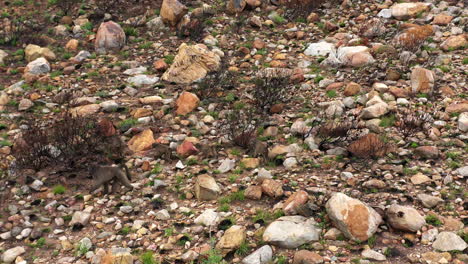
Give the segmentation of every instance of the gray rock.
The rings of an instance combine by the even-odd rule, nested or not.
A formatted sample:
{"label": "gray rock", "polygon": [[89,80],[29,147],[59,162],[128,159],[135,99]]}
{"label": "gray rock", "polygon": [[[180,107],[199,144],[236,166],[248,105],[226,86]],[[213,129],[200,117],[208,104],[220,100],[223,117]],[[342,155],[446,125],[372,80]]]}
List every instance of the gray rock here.
{"label": "gray rock", "polygon": [[23,99],[19,102],[18,109],[20,111],[24,111],[29,109],[34,106],[34,104],[31,100],[27,99]]}
{"label": "gray rock", "polygon": [[91,53],[85,50],[83,50],[79,52],[73,59],[73,60],[77,62],[81,62],[90,57],[91,55]]}
{"label": "gray rock", "polygon": [[378,17],[387,18],[387,19],[392,17],[392,13],[391,9],[382,9],[377,15]]}
{"label": "gray rock", "polygon": [[119,105],[118,103],[113,100],[107,100],[109,101],[105,101],[99,104],[103,111],[106,112],[114,112],[118,109]]}
{"label": "gray rock", "polygon": [[411,207],[393,204],[388,208],[386,213],[388,222],[393,228],[401,230],[413,232],[417,232],[426,223],[424,217],[419,214],[418,211]]}
{"label": "gray rock", "polygon": [[155,218],[159,220],[168,220],[170,219],[170,215],[168,211],[165,209],[163,209],[159,211],[155,214]]}
{"label": "gray rock", "polygon": [[221,173],[225,173],[231,170],[235,167],[235,160],[233,159],[224,159],[223,161],[222,159],[220,166],[219,165],[218,169]]}
{"label": "gray rock", "polygon": [[285,248],[296,248],[305,243],[318,240],[320,235],[321,230],[316,227],[316,223],[311,217],[310,219],[300,216],[285,216],[278,219],[269,225],[266,229],[263,235],[263,240],[268,243],[269,243]]}
{"label": "gray rock", "polygon": [[121,206],[120,209],[120,211],[126,214],[128,214],[132,212],[133,211],[133,207],[132,206],[124,205],[126,206]]}
{"label": "gray rock", "polygon": [[426,208],[430,208],[434,207],[440,203],[441,203],[445,200],[441,199],[441,198],[426,194],[418,194],[417,197]]}
{"label": "gray rock", "polygon": [[50,72],[51,68],[49,63],[45,58],[41,57],[27,64],[25,71],[25,73],[28,73],[36,75]]}
{"label": "gray rock", "polygon": [[35,191],[40,191],[43,186],[44,185],[42,181],[36,179],[36,180],[33,181],[33,183],[31,183],[29,187]]}
{"label": "gray rock", "polygon": [[385,261],[386,259],[386,257],[382,254],[378,252],[371,249],[366,249],[362,251],[361,256],[364,258],[372,260],[381,261]]}
{"label": "gray rock", "polygon": [[12,237],[11,232],[12,231],[8,231],[8,232],[1,233],[0,235],[0,239],[5,240],[7,240],[11,238]]}
{"label": "gray rock", "polygon": [[292,169],[297,166],[297,162],[298,163],[296,158],[294,157],[289,157],[284,160],[283,165],[287,170]]}
{"label": "gray rock", "polygon": [[159,17],[156,17],[147,22],[146,25],[148,28],[154,31],[161,31],[166,29],[166,28],[163,22],[161,17],[157,16]]}
{"label": "gray rock", "polygon": [[463,166],[465,167],[458,168],[456,171],[457,174],[463,177],[468,177],[468,166]]}
{"label": "gray rock", "polygon": [[87,237],[84,237],[84,238],[80,240],[78,245],[79,249],[80,250],[78,251],[85,252],[92,248],[93,245],[91,239]]}
{"label": "gray rock", "polygon": [[84,226],[86,226],[88,223],[90,219],[91,215],[89,212],[83,211],[78,211],[73,214],[72,219],[69,224],[71,226],[79,225]]}
{"label": "gray rock", "polygon": [[159,81],[159,77],[153,77],[146,75],[141,74],[129,78],[126,80],[130,83],[138,87],[146,85],[151,85],[156,83]]}
{"label": "gray rock", "polygon": [[422,232],[421,241],[424,244],[426,244],[435,240],[439,233],[437,229],[435,228],[431,229],[430,229],[423,233]]}
{"label": "gray rock", "polygon": [[11,235],[12,237],[16,237],[16,236],[20,235],[20,234],[22,230],[22,228],[18,226],[14,226],[11,230]]}
{"label": "gray rock", "polygon": [[142,74],[147,71],[147,68],[143,66],[140,66],[140,67],[128,69],[123,72],[124,74],[129,75],[137,75]]}
{"label": "gray rock", "polygon": [[26,252],[24,248],[25,247],[18,246],[13,248],[12,248],[5,251],[2,255],[2,261],[5,263],[10,263],[14,262],[17,257]]}
{"label": "gray rock", "polygon": [[441,232],[437,237],[432,246],[434,249],[442,251],[455,251],[453,250],[461,251],[465,250],[467,247],[467,243],[459,236],[452,232]]}
{"label": "gray rock", "polygon": [[273,252],[270,246],[269,245],[265,245],[255,251],[248,256],[243,259],[242,262],[244,264],[266,264],[271,262],[273,256]]}

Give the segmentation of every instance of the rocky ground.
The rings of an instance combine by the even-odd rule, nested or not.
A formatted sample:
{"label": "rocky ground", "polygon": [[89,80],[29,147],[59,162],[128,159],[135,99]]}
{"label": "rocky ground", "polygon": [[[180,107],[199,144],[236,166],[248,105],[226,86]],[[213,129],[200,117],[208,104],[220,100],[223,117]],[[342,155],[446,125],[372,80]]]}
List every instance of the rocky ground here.
{"label": "rocky ground", "polygon": [[[52,0],[46,1],[1,1],[0,41],[0,150],[1,164],[0,263],[251,263],[467,263],[468,158],[467,7],[465,1],[327,1],[313,9],[308,7],[318,1],[297,1],[297,5],[255,0],[224,1],[71,1]],[[84,163],[67,173],[59,169],[62,158],[49,167],[33,170],[18,166],[18,148],[34,149],[35,138],[23,138],[33,127],[29,119],[46,126],[68,111],[76,117],[94,118],[104,127],[105,135],[120,138],[126,145],[125,160],[131,171],[133,190],[123,189],[111,194],[89,192],[92,183]],[[51,144],[44,151],[54,154]]]}

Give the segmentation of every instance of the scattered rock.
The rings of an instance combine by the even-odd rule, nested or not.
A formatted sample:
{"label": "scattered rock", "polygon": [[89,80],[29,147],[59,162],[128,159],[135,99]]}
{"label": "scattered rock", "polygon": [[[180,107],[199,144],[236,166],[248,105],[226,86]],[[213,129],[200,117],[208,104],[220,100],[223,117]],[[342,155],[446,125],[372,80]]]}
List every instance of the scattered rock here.
{"label": "scattered rock", "polygon": [[112,51],[118,51],[124,46],[126,41],[126,37],[125,33],[119,24],[112,21],[104,22],[100,25],[96,35],[95,44],[95,49],[98,54],[104,54],[108,53]]}
{"label": "scattered rock", "polygon": [[234,225],[227,229],[224,234],[216,245],[216,249],[220,251],[223,255],[225,255],[230,252],[231,252],[240,247],[241,244],[245,241],[246,237],[246,228],[242,226],[236,225]]}
{"label": "scattered rock", "polygon": [[359,200],[351,198],[342,193],[334,193],[326,204],[326,210],[330,218],[336,227],[341,231],[349,238],[354,240],[365,241],[375,233],[378,227],[382,222],[382,217],[373,209]]}
{"label": "scattered rock", "polygon": [[45,58],[41,57],[34,60],[27,64],[26,68],[25,69],[25,73],[27,73],[35,75],[42,74],[50,72],[51,68],[49,63]]}
{"label": "scattered rock", "polygon": [[462,251],[466,249],[468,245],[467,244],[463,239],[454,233],[452,232],[440,232],[433,244],[432,245],[433,248],[437,250],[446,252],[447,251]]}
{"label": "scattered rock", "polygon": [[214,178],[208,175],[204,174],[197,177],[197,181],[195,185],[195,194],[198,200],[215,200],[221,192],[221,190]]}
{"label": "scattered rock", "polygon": [[177,106],[176,113],[179,115],[185,115],[191,112],[197,107],[200,100],[199,99],[195,94],[188,92],[183,92],[179,97],[176,102],[176,108]]}
{"label": "scattered rock", "polygon": [[273,244],[280,247],[287,248],[296,248],[305,243],[313,241],[317,241],[319,239],[320,231],[316,226],[316,222],[312,219],[308,219],[304,217],[300,216],[285,216],[278,219],[273,222],[268,226],[263,234],[263,239],[265,242]]}
{"label": "scattered rock", "polygon": [[273,257],[273,252],[270,246],[269,245],[265,245],[260,248],[256,250],[248,256],[246,257],[242,260],[242,264],[269,264]]}
{"label": "scattered rock", "polygon": [[175,26],[179,23],[184,15],[188,13],[188,8],[177,0],[163,0],[162,7],[161,5],[160,15],[164,23],[167,23],[174,27]]}
{"label": "scattered rock", "polygon": [[166,81],[181,84],[189,84],[205,77],[207,73],[218,69],[220,63],[220,59],[219,55],[213,52],[209,51],[201,45],[196,45],[190,46],[184,43],[179,47],[179,51],[169,69],[163,74],[162,79]]}
{"label": "scattered rock", "polygon": [[416,232],[420,230],[426,223],[424,217],[419,214],[418,211],[411,207],[397,205],[393,204],[388,208],[386,213],[387,217],[387,221],[393,228],[405,231]]}
{"label": "scattered rock", "polygon": [[433,93],[434,81],[434,75],[432,71],[423,68],[417,67],[412,70],[411,77],[411,82],[412,92],[415,93],[426,93],[431,94]]}

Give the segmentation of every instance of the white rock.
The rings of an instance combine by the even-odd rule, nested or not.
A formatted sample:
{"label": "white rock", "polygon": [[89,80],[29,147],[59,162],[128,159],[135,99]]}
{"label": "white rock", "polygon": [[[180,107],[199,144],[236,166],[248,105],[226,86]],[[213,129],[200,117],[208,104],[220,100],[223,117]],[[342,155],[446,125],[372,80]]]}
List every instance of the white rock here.
{"label": "white rock", "polygon": [[223,161],[222,159],[220,166],[219,165],[218,169],[221,173],[225,173],[231,170],[235,167],[235,160],[233,159],[224,159]]}
{"label": "white rock", "polygon": [[158,77],[153,77],[146,75],[141,74],[128,78],[128,80],[127,81],[132,84],[138,87],[145,85],[151,85],[156,83],[160,80],[159,79]]}
{"label": "white rock", "polygon": [[206,209],[204,212],[195,219],[194,223],[206,226],[215,226],[220,220],[220,218],[217,212],[216,213],[214,209]]}
{"label": "white rock", "polygon": [[139,67],[125,70],[123,73],[127,75],[137,75],[142,74],[147,71],[147,68],[143,66],[141,66]]}
{"label": "white rock", "polygon": [[382,254],[378,252],[371,249],[366,249],[362,251],[361,256],[364,258],[372,260],[381,261],[385,261],[386,259],[386,257]]}
{"label": "white rock", "polygon": [[25,247],[18,246],[13,248],[12,248],[5,251],[2,255],[2,261],[5,263],[10,263],[14,262],[16,258],[22,254],[23,254],[27,251],[23,248]]}
{"label": "white rock", "polygon": [[0,50],[0,64],[4,64],[6,62],[4,61],[5,59],[8,55],[8,53],[4,52],[6,51]]}
{"label": "white rock", "polygon": [[41,57],[42,58],[37,58],[37,59],[28,63],[26,67],[25,72],[26,73],[34,74],[35,75],[42,74],[50,72],[51,68],[49,63],[45,58]]}
{"label": "white rock", "polygon": [[304,54],[308,56],[325,56],[329,54],[331,52],[335,50],[335,46],[334,44],[323,41],[320,41],[322,42],[308,44],[310,45],[308,47],[304,52]]}
{"label": "white rock", "polygon": [[273,253],[272,249],[269,245],[265,245],[260,248],[256,250],[248,256],[243,259],[242,262],[244,264],[265,264],[270,263],[271,259],[272,261]]}
{"label": "white rock", "polygon": [[387,213],[387,221],[393,228],[405,231],[416,232],[422,228],[426,223],[424,217],[419,214],[418,211],[411,207],[407,206],[403,206],[392,204],[387,210],[386,215]]}
{"label": "white rock", "polygon": [[386,18],[390,18],[392,17],[392,13],[391,9],[383,9],[376,15],[379,17]]}
{"label": "white rock", "polygon": [[268,243],[269,243],[285,248],[296,248],[305,243],[318,240],[320,235],[321,230],[316,227],[316,223],[311,217],[310,219],[300,216],[285,216],[276,220],[269,225],[266,229],[263,235],[263,240]]}
{"label": "white rock", "polygon": [[168,220],[170,219],[170,215],[168,211],[165,209],[163,209],[159,211],[155,214],[156,219],[161,220]]}
{"label": "white rock", "polygon": [[455,251],[453,250],[461,251],[465,250],[467,247],[467,243],[459,236],[452,232],[441,232],[437,237],[432,246],[434,249],[442,251]]}
{"label": "white rock", "polygon": [[458,118],[458,129],[464,132],[467,132],[468,130],[468,112],[463,112],[465,113],[461,113]]}

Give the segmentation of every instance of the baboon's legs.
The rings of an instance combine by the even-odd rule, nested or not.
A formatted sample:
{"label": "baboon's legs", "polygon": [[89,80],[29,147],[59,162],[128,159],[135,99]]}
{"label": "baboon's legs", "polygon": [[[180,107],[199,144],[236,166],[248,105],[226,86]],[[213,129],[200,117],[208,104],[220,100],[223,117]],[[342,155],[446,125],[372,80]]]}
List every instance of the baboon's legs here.
{"label": "baboon's legs", "polygon": [[112,189],[111,193],[115,193],[119,191],[119,187],[120,187],[119,183],[117,179],[116,178],[113,182]]}
{"label": "baboon's legs", "polygon": [[121,172],[117,174],[117,179],[114,180],[118,181],[117,180],[119,181],[125,186],[131,189],[133,189],[133,186],[132,186],[124,173]]}
{"label": "baboon's legs", "polygon": [[110,183],[109,182],[105,182],[107,183],[104,183],[104,194],[108,194],[109,192],[109,187]]}

